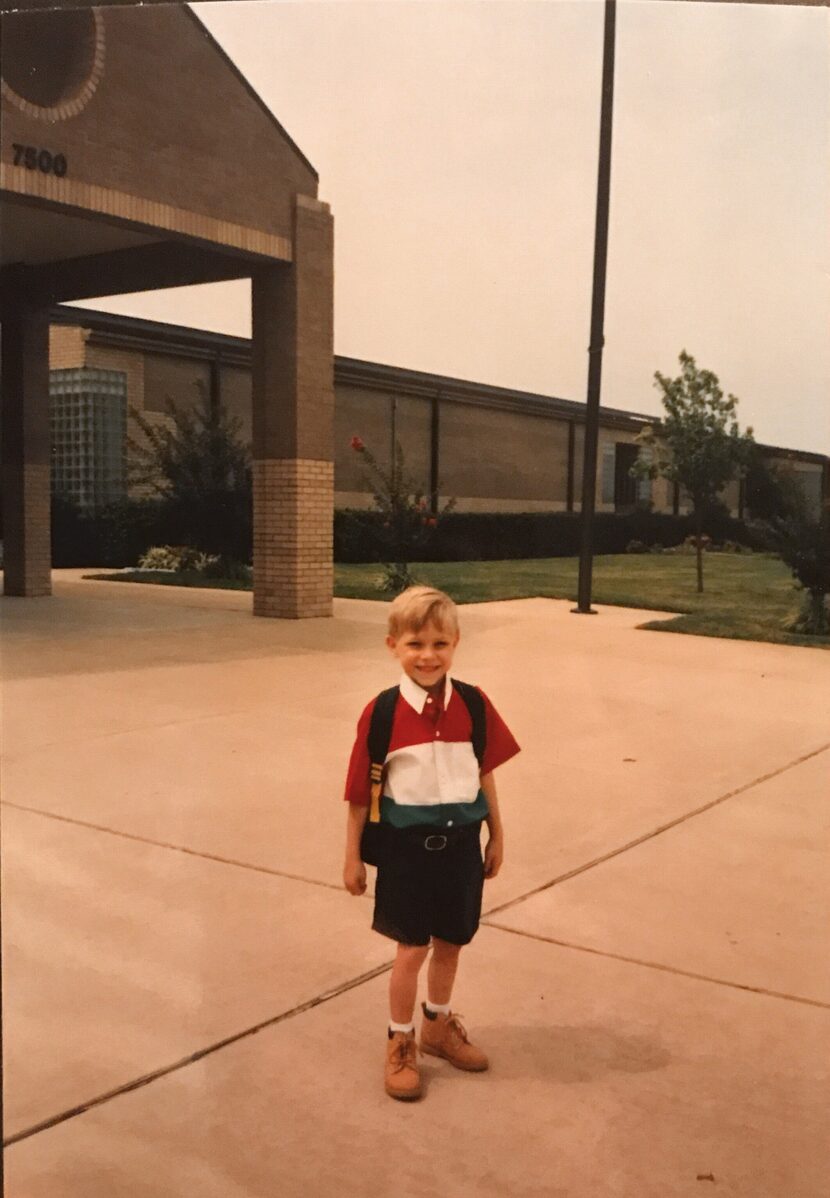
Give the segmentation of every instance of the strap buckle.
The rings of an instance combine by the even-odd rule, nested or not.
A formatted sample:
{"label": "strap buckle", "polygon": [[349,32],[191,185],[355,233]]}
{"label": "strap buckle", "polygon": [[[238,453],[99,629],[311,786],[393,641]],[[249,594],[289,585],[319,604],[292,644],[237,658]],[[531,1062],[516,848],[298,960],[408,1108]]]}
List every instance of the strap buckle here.
{"label": "strap buckle", "polygon": [[[424,847],[429,851],[439,851],[446,848],[448,841],[447,836],[440,834],[429,834],[424,841]],[[440,843],[431,844],[430,841],[442,842]]]}

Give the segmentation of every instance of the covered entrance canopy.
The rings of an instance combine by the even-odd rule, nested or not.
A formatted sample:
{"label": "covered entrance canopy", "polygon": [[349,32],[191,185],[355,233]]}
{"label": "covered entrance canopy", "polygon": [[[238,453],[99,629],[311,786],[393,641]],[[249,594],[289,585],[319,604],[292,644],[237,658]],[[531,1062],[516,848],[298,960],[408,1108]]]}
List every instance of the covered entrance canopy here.
{"label": "covered entrance canopy", "polygon": [[333,244],[330,208],[317,199],[317,173],[186,5],[93,8],[76,0],[45,12],[38,3],[15,0],[2,15],[2,144],[0,154],[0,316],[2,320],[2,428],[5,594],[27,596],[50,594],[49,310],[55,302],[247,277],[252,283],[253,349],[254,613],[291,617],[331,614],[333,471]]}

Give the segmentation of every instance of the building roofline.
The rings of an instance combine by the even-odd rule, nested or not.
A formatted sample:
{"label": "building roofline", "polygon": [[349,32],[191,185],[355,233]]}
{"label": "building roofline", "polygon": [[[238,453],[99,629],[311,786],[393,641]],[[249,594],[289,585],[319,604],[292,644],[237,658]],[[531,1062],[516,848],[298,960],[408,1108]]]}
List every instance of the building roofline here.
{"label": "building roofline", "polygon": [[[252,99],[265,114],[281,136],[313,174],[319,184],[319,173],[250,82],[188,3],[177,3],[177,7],[182,8],[191,21],[197,26],[199,32],[211,45],[213,49],[242,84]],[[26,13],[49,10],[67,10],[75,8],[91,8],[100,6],[100,0],[0,0],[0,14]],[[109,5],[116,8],[136,5],[136,0],[106,0]],[[150,5],[165,3],[169,5],[171,0],[137,0],[139,4]]]}
{"label": "building roofline", "polygon": [[[343,356],[335,355],[335,378],[342,384],[390,391],[482,406],[525,411],[530,414],[584,422],[586,411],[585,402],[549,396]],[[50,323],[88,328],[97,341],[148,352],[182,354],[203,360],[218,359],[229,365],[249,368],[251,363],[251,342],[248,338],[69,305],[56,305],[50,312]],[[646,424],[660,423],[658,416],[602,406],[601,417],[605,425],[633,430]],[[759,447],[775,456],[797,455],[799,460],[819,464],[830,464],[830,455],[759,443]]]}
{"label": "building roofline", "polygon": [[312,173],[319,184],[319,173],[281,123],[244,74],[194,11],[189,3],[185,3],[183,7],[187,15],[196,25],[201,35],[205,37],[215,51],[242,84],[250,96],[268,118],[282,137]]}

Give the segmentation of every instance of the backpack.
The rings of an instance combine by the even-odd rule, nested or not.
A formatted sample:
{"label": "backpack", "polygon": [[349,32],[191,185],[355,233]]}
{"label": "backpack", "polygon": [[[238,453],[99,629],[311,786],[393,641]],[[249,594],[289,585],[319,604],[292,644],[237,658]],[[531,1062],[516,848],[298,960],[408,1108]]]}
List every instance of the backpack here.
{"label": "backpack", "polygon": [[[362,859],[365,863],[377,866],[382,852],[383,826],[380,822],[380,803],[384,765],[390,742],[395,709],[400,691],[397,685],[382,692],[377,696],[372,713],[367,740],[370,759],[371,798],[370,811],[362,833],[360,850]],[[452,685],[464,702],[472,721],[472,747],[481,767],[486,747],[486,721],[484,701],[480,692],[475,686],[452,678]]]}

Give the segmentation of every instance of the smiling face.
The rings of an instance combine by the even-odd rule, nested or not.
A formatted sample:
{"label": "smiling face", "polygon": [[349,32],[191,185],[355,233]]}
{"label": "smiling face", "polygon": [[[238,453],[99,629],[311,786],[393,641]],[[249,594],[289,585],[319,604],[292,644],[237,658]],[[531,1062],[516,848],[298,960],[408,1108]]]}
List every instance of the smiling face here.
{"label": "smiling face", "polygon": [[459,632],[440,628],[429,620],[418,630],[407,629],[398,637],[387,636],[386,642],[394,656],[398,658],[404,671],[410,679],[426,690],[437,690],[443,686],[445,676],[449,672],[459,637]]}

